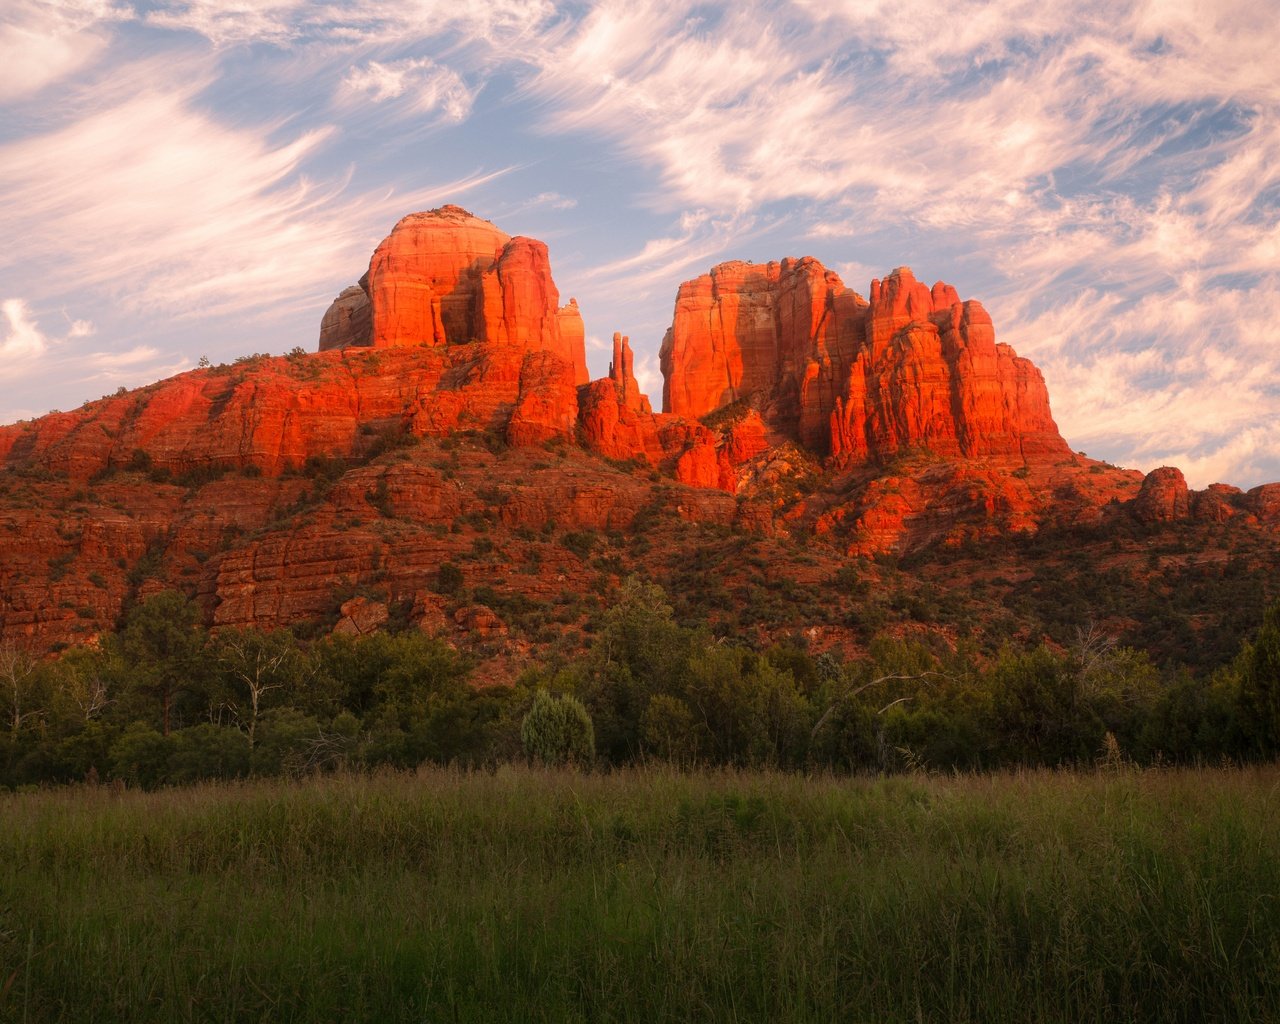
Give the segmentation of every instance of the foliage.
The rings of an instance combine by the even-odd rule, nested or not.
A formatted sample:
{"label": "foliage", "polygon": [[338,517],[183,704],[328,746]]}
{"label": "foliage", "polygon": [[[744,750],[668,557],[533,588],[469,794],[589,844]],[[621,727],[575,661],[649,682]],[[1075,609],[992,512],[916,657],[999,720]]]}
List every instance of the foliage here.
{"label": "foliage", "polygon": [[594,732],[590,716],[580,701],[570,694],[554,696],[544,689],[539,689],[535,694],[532,705],[521,724],[521,739],[527,759],[548,766],[575,765],[590,765],[595,755]]}
{"label": "foliage", "polygon": [[[814,656],[797,638],[757,650],[678,622],[665,590],[630,576],[593,624],[589,648],[529,669],[514,687],[474,685],[471,662],[447,643],[410,628],[358,637],[331,635],[305,644],[287,632],[232,628],[205,632],[197,605],[177,592],[158,593],[129,611],[120,634],[40,662],[11,642],[0,646],[0,787],[112,778],[143,788],[245,776],[444,764],[491,766],[526,759],[619,767],[654,760],[686,766],[776,767],[882,773],[1092,765],[1108,750],[1113,761],[1141,765],[1267,759],[1280,748],[1280,610],[1268,610],[1261,628],[1230,663],[1205,676],[1164,668],[1098,629],[1080,629],[1066,646],[1007,644],[992,656],[971,644],[877,635],[861,657],[845,663],[829,652]],[[476,588],[512,620],[554,629],[536,605],[521,607],[490,588]],[[564,610],[572,622],[582,611],[573,601]]]}
{"label": "foliage", "polygon": [[1274,757],[1280,753],[1280,601],[1270,607],[1265,614],[1261,628],[1255,640],[1245,645],[1237,659],[1234,667],[1239,680],[1239,703],[1242,722],[1246,723],[1247,734],[1257,752],[1266,757]]}

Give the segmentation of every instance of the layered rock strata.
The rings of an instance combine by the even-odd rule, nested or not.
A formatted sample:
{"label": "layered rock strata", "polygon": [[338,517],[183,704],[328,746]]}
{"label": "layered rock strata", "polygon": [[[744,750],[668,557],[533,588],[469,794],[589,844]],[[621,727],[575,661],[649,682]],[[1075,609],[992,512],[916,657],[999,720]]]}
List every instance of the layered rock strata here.
{"label": "layered rock strata", "polygon": [[583,325],[575,300],[561,307],[545,243],[524,236],[511,237],[493,225],[454,205],[403,217],[376,249],[361,283],[342,292],[322,318],[320,350],[349,346],[385,347],[485,343],[552,352],[572,364],[575,384],[587,383]]}
{"label": "layered rock strata", "polygon": [[962,302],[954,288],[939,281],[930,290],[903,267],[872,283],[869,302],[843,285],[839,277],[812,258],[765,264],[727,263],[680,287],[672,323],[661,348],[665,411],[696,418],[748,398],[763,408],[768,425],[807,448],[845,464],[889,458],[904,450],[924,448],[946,457],[996,456],[1022,461],[1060,457],[1069,452],[1050,414],[1047,390],[1038,369],[995,340],[990,317],[977,301]]}

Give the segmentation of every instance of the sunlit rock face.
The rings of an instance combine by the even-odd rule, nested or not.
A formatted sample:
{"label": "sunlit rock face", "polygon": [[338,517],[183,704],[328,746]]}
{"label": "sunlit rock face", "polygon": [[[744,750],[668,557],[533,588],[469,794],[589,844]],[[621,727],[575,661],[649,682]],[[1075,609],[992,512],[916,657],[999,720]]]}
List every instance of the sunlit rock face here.
{"label": "sunlit rock face", "polygon": [[905,267],[872,284],[869,301],[844,286],[839,277],[812,258],[764,264],[726,263],[679,287],[673,322],[661,348],[665,411],[696,418],[748,397],[762,409],[769,426],[814,451],[845,463],[885,458],[910,448],[926,448],[946,456],[1005,456],[1018,460],[1059,457],[1068,451],[1050,414],[1047,390],[1038,369],[1006,345],[996,343],[990,317],[977,301],[962,302],[954,288],[941,282],[928,289]]}
{"label": "sunlit rock face", "polygon": [[583,323],[574,300],[561,307],[545,244],[534,239],[509,236],[494,225],[454,205],[403,217],[373,253],[367,273],[358,286],[344,290],[322,318],[320,350],[349,346],[385,347],[485,343],[511,346],[526,351],[549,351],[572,364],[575,384],[587,383]]}
{"label": "sunlit rock face", "polygon": [[1140,491],[1132,504],[1133,515],[1141,521],[1148,523],[1167,522],[1188,518],[1191,506],[1189,490],[1182,471],[1174,467],[1160,467],[1148,473],[1142,482]]}

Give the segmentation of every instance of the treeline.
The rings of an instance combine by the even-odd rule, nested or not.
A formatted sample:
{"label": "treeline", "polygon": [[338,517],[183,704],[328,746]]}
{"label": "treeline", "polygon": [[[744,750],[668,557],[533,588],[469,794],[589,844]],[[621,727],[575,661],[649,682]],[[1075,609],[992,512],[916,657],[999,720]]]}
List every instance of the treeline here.
{"label": "treeline", "polygon": [[714,639],[706,630],[678,623],[662,589],[633,579],[626,581],[581,660],[532,668],[512,686],[486,686],[467,659],[443,641],[412,630],[359,637],[332,636],[305,644],[286,631],[204,630],[197,607],[175,591],[159,594],[131,610],[122,629],[95,648],[73,649],[54,661],[38,661],[10,642],[0,647],[1,784],[10,787],[88,780],[150,787],[208,779],[441,763],[480,766],[527,759],[611,766],[657,759],[685,765],[732,765],[856,771],[939,770],[1094,764],[1100,759],[1143,764],[1273,758],[1280,750],[1280,604],[1267,612],[1256,640],[1245,643],[1233,661],[1207,677],[1158,670],[1147,657],[1092,631],[1081,631],[1067,650],[1007,648],[991,660],[969,650],[879,636],[867,656],[849,663],[790,642],[761,651]]}

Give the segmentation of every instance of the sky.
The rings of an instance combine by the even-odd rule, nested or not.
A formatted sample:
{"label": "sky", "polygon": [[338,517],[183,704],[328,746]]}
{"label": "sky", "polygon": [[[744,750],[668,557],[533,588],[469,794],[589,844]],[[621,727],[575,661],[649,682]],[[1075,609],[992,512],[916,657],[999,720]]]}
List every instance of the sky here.
{"label": "sky", "polygon": [[724,260],[817,256],[859,292],[900,264],[984,302],[1002,339],[1043,369],[1057,422],[1074,449],[1135,469],[1180,465],[1194,487],[1221,480],[1245,487],[1280,478],[1280,22],[1270,0],[1102,0],[742,0],[721,5],[638,0],[560,3],[548,0],[5,0],[0,6],[0,423],[40,415],[212,361],[316,346],[320,319],[331,298],[365,271],[371,251],[402,214],[454,202],[514,233],[546,240],[562,301],[576,296],[585,318],[592,376],[605,373],[612,331],[630,334],[643,390],[661,396],[657,353],[679,283]]}

